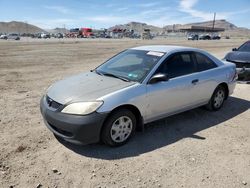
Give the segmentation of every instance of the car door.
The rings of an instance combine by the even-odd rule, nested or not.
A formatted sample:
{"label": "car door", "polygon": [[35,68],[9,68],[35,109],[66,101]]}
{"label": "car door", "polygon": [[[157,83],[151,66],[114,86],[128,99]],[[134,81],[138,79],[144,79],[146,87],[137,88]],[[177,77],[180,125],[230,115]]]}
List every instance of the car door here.
{"label": "car door", "polygon": [[197,101],[196,94],[199,78],[197,77],[195,60],[193,58],[192,52],[179,52],[173,54],[162,63],[156,71],[155,74],[160,73],[164,73],[169,77],[169,81],[163,81],[152,84],[147,83],[147,97],[148,101],[147,116],[146,121],[152,121],[170,114],[178,112],[190,107],[191,106],[197,105]]}
{"label": "car door", "polygon": [[195,88],[196,92],[196,94],[197,102],[202,103],[206,103],[211,97],[214,91],[218,84],[216,80],[216,77],[218,77],[218,73],[216,68],[218,67],[215,62],[209,58],[209,57],[202,53],[198,52],[194,52],[193,55],[196,62],[197,68],[197,74],[196,72],[197,77],[199,80],[197,84],[198,87]]}

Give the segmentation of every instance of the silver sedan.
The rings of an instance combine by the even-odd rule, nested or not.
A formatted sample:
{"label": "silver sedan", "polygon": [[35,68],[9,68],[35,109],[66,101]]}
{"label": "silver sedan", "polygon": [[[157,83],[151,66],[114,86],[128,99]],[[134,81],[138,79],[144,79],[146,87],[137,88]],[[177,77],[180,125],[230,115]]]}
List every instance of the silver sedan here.
{"label": "silver sedan", "polygon": [[46,126],[58,137],[60,137],[69,142],[85,144],[101,141],[112,146],[118,146],[127,142],[136,130],[143,128],[144,124],[175,114],[201,106],[205,105],[209,110],[219,110],[229,95],[233,93],[237,77],[235,65],[231,63],[221,61],[203,50],[188,47],[170,46],[143,46],[125,50],[111,58],[97,68],[86,73],[82,73],[60,81],[52,85],[41,99],[40,107]]}

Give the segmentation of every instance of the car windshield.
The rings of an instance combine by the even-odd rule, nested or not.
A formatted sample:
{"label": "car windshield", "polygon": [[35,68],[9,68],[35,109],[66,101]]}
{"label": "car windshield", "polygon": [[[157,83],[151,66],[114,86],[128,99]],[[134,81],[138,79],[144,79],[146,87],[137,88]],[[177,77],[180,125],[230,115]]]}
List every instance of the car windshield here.
{"label": "car windshield", "polygon": [[246,42],[246,43],[239,47],[238,51],[246,52],[250,52],[250,42]]}
{"label": "car windshield", "polygon": [[141,82],[148,74],[151,70],[158,62],[162,57],[165,54],[161,52],[149,51],[137,50],[129,49],[118,54],[107,61],[96,69],[96,72],[102,75],[111,76],[123,79],[123,80]]}

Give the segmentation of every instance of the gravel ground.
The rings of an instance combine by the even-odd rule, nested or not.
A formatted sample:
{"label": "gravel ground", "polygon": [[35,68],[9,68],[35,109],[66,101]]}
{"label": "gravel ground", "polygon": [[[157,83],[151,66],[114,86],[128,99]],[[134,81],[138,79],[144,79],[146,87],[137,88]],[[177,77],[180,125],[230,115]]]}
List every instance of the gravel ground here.
{"label": "gravel ground", "polygon": [[81,146],[72,145],[56,139],[50,131],[44,125],[39,109],[39,100],[50,84],[67,76],[90,70],[114,54],[126,48],[146,44],[169,44],[191,46],[205,49],[221,59],[231,49],[243,43],[244,39],[212,41],[188,41],[180,39],[166,39],[145,41],[139,40],[100,40],[96,39],[90,40],[79,39],[47,40],[36,40],[24,39],[20,41],[0,41],[0,135],[0,187],[61,187],[147,187],[216,187],[221,188],[236,187],[250,187],[250,85],[241,83],[237,85],[234,93],[226,102],[223,108],[217,112],[210,112],[202,108],[196,109],[155,122],[149,124],[143,132],[139,132],[124,146],[117,148],[113,148],[100,144]]}

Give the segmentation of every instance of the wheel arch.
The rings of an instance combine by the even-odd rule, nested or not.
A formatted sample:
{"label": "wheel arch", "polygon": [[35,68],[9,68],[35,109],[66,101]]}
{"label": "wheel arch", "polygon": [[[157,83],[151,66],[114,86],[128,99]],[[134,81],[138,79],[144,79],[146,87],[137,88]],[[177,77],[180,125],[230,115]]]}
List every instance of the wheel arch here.
{"label": "wheel arch", "polygon": [[143,118],[140,111],[136,106],[129,104],[125,104],[121,105],[113,109],[105,119],[101,129],[101,132],[99,133],[102,133],[104,126],[105,123],[112,114],[117,111],[121,109],[125,109],[129,110],[135,115],[136,121],[136,130],[141,131],[145,130],[144,129],[144,123]]}

